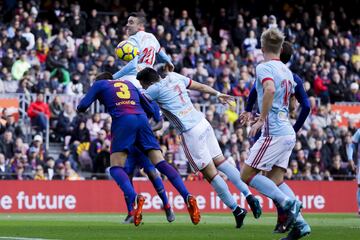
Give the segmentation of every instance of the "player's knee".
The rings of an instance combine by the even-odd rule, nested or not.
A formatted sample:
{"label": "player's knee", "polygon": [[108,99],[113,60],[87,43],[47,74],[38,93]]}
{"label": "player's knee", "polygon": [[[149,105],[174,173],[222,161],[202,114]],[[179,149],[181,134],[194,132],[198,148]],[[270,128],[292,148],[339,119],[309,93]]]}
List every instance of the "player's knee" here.
{"label": "player's knee", "polygon": [[127,156],[127,153],[125,152],[115,152],[117,153],[112,153],[110,157],[110,160],[111,166],[117,166],[124,167],[125,165],[126,160]]}
{"label": "player's knee", "polygon": [[156,171],[155,168],[153,169],[144,169],[145,172],[148,176],[150,180],[154,180],[159,176]]}
{"label": "player's knee", "polygon": [[164,160],[164,158],[160,150],[150,150],[147,155],[150,160],[152,163],[152,164],[156,165],[157,164],[163,160]]}

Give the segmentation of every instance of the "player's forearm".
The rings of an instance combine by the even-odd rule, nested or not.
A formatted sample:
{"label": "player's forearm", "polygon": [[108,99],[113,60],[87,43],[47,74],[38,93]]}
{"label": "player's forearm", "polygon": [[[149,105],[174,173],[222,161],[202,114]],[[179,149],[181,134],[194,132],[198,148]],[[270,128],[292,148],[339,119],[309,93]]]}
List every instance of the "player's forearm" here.
{"label": "player's forearm", "polygon": [[249,95],[247,99],[247,104],[245,108],[246,113],[247,112],[251,112],[255,103],[257,99],[257,92],[255,86],[256,85],[254,85],[251,90]]}
{"label": "player's forearm", "polygon": [[136,77],[137,72],[137,68],[136,70],[138,60],[138,56],[135,57],[135,58],[123,67],[117,72],[114,74],[113,75],[113,79],[118,79],[124,76],[129,75],[135,75]]}
{"label": "player's forearm", "polygon": [[169,63],[171,63],[171,61],[170,57],[166,54],[164,50],[160,50],[158,53],[158,57],[160,62]]}
{"label": "player's forearm", "polygon": [[197,82],[193,81],[189,88],[189,89],[198,91],[203,93],[207,93],[208,94],[217,96],[221,94],[220,93],[211,87]]}
{"label": "player's forearm", "polygon": [[265,88],[264,93],[262,106],[261,108],[260,119],[264,121],[268,114],[272,106],[272,102],[273,103],[275,89],[271,88]]}

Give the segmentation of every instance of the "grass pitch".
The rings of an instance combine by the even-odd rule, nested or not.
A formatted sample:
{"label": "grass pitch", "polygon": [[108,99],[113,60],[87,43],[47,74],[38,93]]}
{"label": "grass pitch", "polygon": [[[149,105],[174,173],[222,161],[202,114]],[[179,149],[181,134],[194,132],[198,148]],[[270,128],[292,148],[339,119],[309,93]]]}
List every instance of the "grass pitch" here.
{"label": "grass pitch", "polygon": [[[125,215],[107,214],[0,214],[0,239],[16,240],[43,239],[69,239],[74,240],[87,239],[123,239],[160,240],[164,239],[168,240],[219,239],[274,240],[287,235],[283,234],[273,234],[272,232],[276,219],[274,214],[264,214],[259,220],[255,220],[250,212],[246,217],[244,226],[240,229],[234,229],[235,222],[231,214],[203,214],[200,224],[196,226],[191,223],[187,214],[177,214],[175,223],[167,223],[164,214],[153,214],[145,213],[143,219],[144,224],[137,227],[133,225],[125,225],[121,223]],[[312,228],[312,234],[304,239],[328,240],[338,239],[353,240],[360,240],[360,218],[353,214],[306,214],[305,216]]]}

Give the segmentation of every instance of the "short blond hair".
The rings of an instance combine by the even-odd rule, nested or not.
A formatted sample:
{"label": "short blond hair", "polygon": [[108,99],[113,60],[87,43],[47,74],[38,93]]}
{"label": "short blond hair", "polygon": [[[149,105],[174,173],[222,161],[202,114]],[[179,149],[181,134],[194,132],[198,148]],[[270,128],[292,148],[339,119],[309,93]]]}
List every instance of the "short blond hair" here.
{"label": "short blond hair", "polygon": [[281,48],[285,38],[284,34],[278,29],[276,28],[270,28],[262,33],[261,38],[261,45],[265,52],[268,52],[276,54],[280,54]]}

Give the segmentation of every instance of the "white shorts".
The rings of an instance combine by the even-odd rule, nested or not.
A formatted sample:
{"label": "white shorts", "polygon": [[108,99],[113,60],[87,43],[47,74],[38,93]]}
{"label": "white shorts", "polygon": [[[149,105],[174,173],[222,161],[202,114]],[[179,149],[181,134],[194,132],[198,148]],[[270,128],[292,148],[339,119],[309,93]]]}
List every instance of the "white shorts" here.
{"label": "white shorts", "polygon": [[360,184],[360,164],[358,163],[359,166],[357,168],[357,177],[356,175],[357,178],[357,182],[359,186]]}
{"label": "white shorts", "polygon": [[289,161],[290,156],[295,145],[296,139],[295,135],[288,135],[284,136],[260,137],[252,147],[248,158],[245,162],[248,165],[256,169],[266,171],[270,171],[274,165],[282,168],[287,169]]}
{"label": "white shorts", "polygon": [[188,131],[181,134],[182,140],[183,149],[192,169],[196,172],[201,170],[207,166],[212,160],[213,158],[223,155],[215,135],[213,129],[207,120],[204,118],[194,127]]}

